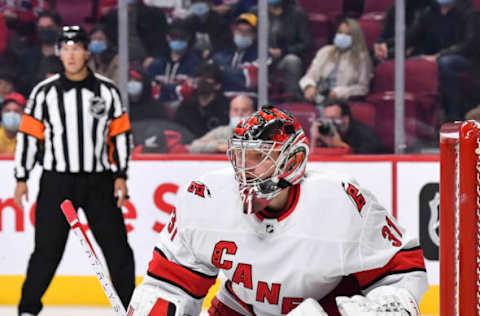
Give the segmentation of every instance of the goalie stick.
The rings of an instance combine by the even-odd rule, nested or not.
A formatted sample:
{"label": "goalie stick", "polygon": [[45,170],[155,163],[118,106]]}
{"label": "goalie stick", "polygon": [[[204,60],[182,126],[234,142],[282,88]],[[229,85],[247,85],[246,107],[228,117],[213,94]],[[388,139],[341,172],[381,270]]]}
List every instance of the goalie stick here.
{"label": "goalie stick", "polygon": [[101,284],[104,292],[111,304],[116,316],[126,316],[126,311],[107,274],[101,262],[98,258],[83,228],[80,223],[76,210],[70,200],[66,200],[61,203],[61,208],[74,233],[78,238],[83,249],[88,258],[97,278]]}

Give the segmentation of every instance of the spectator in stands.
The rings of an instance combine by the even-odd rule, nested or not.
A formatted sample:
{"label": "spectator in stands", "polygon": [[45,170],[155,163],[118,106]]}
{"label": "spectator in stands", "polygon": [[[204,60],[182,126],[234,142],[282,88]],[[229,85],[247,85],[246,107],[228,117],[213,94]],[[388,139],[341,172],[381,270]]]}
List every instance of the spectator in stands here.
{"label": "spectator in stands", "polygon": [[474,108],[468,111],[465,116],[465,120],[475,120],[480,122],[480,105],[479,105]]}
{"label": "spectator in stands", "polygon": [[[304,70],[303,65],[302,58],[309,54],[313,48],[313,37],[309,23],[308,16],[295,0],[268,0],[269,24],[269,32],[268,36],[269,42],[269,54],[272,59],[272,72],[278,72],[282,75],[274,77],[280,80],[286,92],[295,96],[299,95],[298,83]],[[252,10],[255,14],[257,9]]]}
{"label": "spectator in stands", "polygon": [[175,114],[174,121],[187,128],[197,137],[201,137],[214,128],[221,125],[225,125],[229,123],[229,100],[222,94],[222,80],[223,74],[221,69],[216,65],[212,63],[200,65],[197,71],[195,80],[196,86],[194,97],[187,100],[183,100]]}
{"label": "spectator in stands", "polygon": [[[161,8],[167,16],[167,19],[170,23],[172,20],[177,18],[182,19],[186,18],[190,13],[189,9],[190,5],[190,0],[143,0],[145,5],[155,7]],[[110,0],[102,0],[105,1],[112,1]]]}
{"label": "spectator in stands", "polygon": [[[147,67],[150,62],[152,62],[154,57],[164,54],[167,50],[166,34],[168,26],[166,18],[163,12],[160,8],[152,7],[148,7],[140,0],[128,0],[128,34],[129,60]],[[106,26],[107,37],[114,43],[118,43],[118,9],[109,11],[109,13],[101,18],[101,22]]]}
{"label": "spectator in stands", "polygon": [[51,8],[49,1],[45,0],[0,0],[0,11],[2,12],[9,22],[8,23],[13,26],[18,26],[19,23],[34,22],[37,15],[42,11],[47,10]]}
{"label": "spectator in stands", "polygon": [[15,92],[13,92],[7,95],[6,95],[2,104],[1,113],[0,138],[0,154],[14,154],[15,150],[16,142],[16,136],[26,104],[25,96]]}
{"label": "spectator in stands", "polygon": [[224,79],[223,86],[227,95],[233,95],[250,91],[255,91],[257,87],[257,75],[258,71],[257,64],[258,55],[257,38],[257,16],[251,13],[244,13],[237,18],[233,26],[233,33],[234,43],[228,46],[213,56],[213,62],[220,66],[224,71]]}
{"label": "spectator in stands", "polygon": [[228,22],[224,20],[220,14],[210,8],[213,6],[212,0],[192,0],[190,9],[191,13],[186,19],[187,24],[194,35],[194,41],[193,48],[203,59],[207,59],[222,48],[231,42],[231,37]]}
{"label": "spectator in stands", "polygon": [[148,74],[151,80],[154,81],[154,89],[153,93],[155,98],[162,102],[174,102],[188,98],[192,95],[193,91],[192,81],[191,79],[194,75],[197,65],[202,61],[196,54],[191,51],[190,46],[192,35],[185,21],[181,20],[174,20],[170,25],[167,37],[170,50],[168,54],[161,55],[154,59],[147,69]]}
{"label": "spectator in stands", "polygon": [[480,104],[480,76],[478,75],[480,72],[480,34],[478,31],[480,28],[480,11],[476,11],[474,15],[475,15],[474,22],[472,26],[474,30],[478,30],[474,33],[475,37],[469,41],[469,45],[467,46],[465,55],[472,63],[472,68],[468,71],[466,80],[462,80],[462,85],[465,90],[466,94],[466,103],[471,105],[476,104]]}
{"label": "spectator in stands", "polygon": [[314,121],[312,131],[312,138],[317,146],[323,147],[344,148],[349,149],[357,154],[371,154],[382,153],[384,149],[379,137],[372,128],[352,118],[349,104],[345,101],[332,99],[327,102],[320,120]]}
{"label": "spectator in stands", "polygon": [[232,12],[232,16],[235,17],[236,17],[244,13],[249,12],[257,5],[257,0],[242,0],[237,2],[235,8]]}
{"label": "spectator in stands", "polygon": [[5,19],[9,32],[8,36],[9,40],[16,36],[32,36],[34,32],[36,18],[42,11],[51,9],[51,7],[48,0],[0,0],[0,11]]}
{"label": "spectator in stands", "polygon": [[454,0],[438,0],[431,8],[427,9],[409,30],[406,36],[406,48],[412,48],[412,55],[419,55],[424,59],[438,64],[440,83],[440,90],[443,95],[443,104],[447,120],[453,120],[462,119],[466,111],[461,86],[460,76],[471,68],[472,64],[471,54],[476,54],[479,34],[475,26],[475,13],[470,5]]}
{"label": "spectator in stands", "polygon": [[[383,28],[379,38],[374,45],[374,52],[375,58],[379,61],[394,57],[395,39],[395,5],[392,5],[386,13],[386,15]],[[405,26],[407,30],[413,25],[416,20],[420,18],[425,9],[430,7],[433,3],[433,0],[407,0],[405,4]]]}
{"label": "spectator in stands", "polygon": [[0,71],[0,103],[1,105],[4,101],[6,96],[13,92],[15,89],[15,77],[9,71],[5,69]]}
{"label": "spectator in stands", "polygon": [[51,55],[53,56],[48,56],[43,59],[42,63],[39,67],[37,76],[39,79],[39,81],[46,79],[55,74],[60,73],[63,71],[63,65],[59,59],[56,55]]}
{"label": "spectator in stands", "polygon": [[108,38],[104,26],[99,25],[90,30],[90,37],[89,50],[91,53],[90,59],[87,66],[94,72],[98,73],[118,83],[119,75],[118,57],[115,45]]}
{"label": "spectator in stands", "polygon": [[240,121],[244,120],[256,110],[255,108],[254,101],[246,95],[239,95],[231,100],[229,113],[230,121],[228,125],[221,125],[209,131],[208,133],[192,142],[188,149],[190,153],[213,153],[226,152],[228,147],[228,139],[232,136],[233,130]]}
{"label": "spectator in stands", "polygon": [[364,96],[368,94],[370,80],[372,76],[372,68],[369,53],[367,49],[363,32],[359,24],[353,19],[347,18],[340,23],[332,45],[325,46],[318,51],[308,70],[299,83],[306,100],[319,104],[324,103],[327,98],[334,98],[347,99],[356,96]]}
{"label": "spectator in stands", "polygon": [[129,79],[127,84],[127,88],[129,101],[129,115],[131,122],[149,119],[153,120],[156,119],[168,119],[168,116],[163,104],[157,101],[152,98],[151,83],[147,76],[140,70],[132,69],[129,72]]}
{"label": "spectator in stands", "polygon": [[38,46],[34,46],[27,50],[19,57],[18,78],[20,82],[19,90],[25,93],[29,93],[34,84],[43,79],[46,74],[40,71],[46,67],[43,63],[49,63],[48,59],[57,59],[57,63],[61,63],[55,53],[55,42],[60,28],[62,24],[62,18],[56,11],[44,11],[39,14],[36,23],[36,27],[39,44]]}
{"label": "spectator in stands", "polygon": [[224,20],[230,22],[228,23],[232,22],[235,15],[233,15],[240,2],[243,2],[239,0],[218,0],[213,2],[211,9],[221,15]]}
{"label": "spectator in stands", "polygon": [[98,12],[97,19],[100,20],[101,20],[102,17],[107,15],[113,11],[118,7],[118,0],[99,0],[98,5]]}

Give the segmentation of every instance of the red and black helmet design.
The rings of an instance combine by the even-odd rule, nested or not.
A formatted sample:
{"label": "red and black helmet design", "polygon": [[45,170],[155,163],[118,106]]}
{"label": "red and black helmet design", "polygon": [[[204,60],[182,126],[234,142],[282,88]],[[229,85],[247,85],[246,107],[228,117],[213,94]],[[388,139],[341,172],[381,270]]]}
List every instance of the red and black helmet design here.
{"label": "red and black helmet design", "polygon": [[241,121],[234,130],[234,138],[237,138],[247,140],[258,140],[282,142],[286,141],[291,136],[301,130],[303,131],[299,122],[292,114],[287,111],[276,108],[272,106],[268,106],[261,109],[253,114],[247,119],[245,121]]}
{"label": "red and black helmet design", "polygon": [[[271,106],[261,108],[245,120],[238,123],[229,142],[228,156],[234,169],[236,179],[239,184],[242,198],[245,204],[244,211],[248,213],[258,211],[252,208],[256,200],[262,199],[268,201],[275,197],[282,189],[300,182],[304,176],[309,149],[309,142],[299,122],[290,112]],[[255,165],[245,161],[247,151],[257,151],[262,158]],[[267,164],[269,168],[259,168],[261,164]],[[263,169],[263,173],[258,173],[259,169]]]}

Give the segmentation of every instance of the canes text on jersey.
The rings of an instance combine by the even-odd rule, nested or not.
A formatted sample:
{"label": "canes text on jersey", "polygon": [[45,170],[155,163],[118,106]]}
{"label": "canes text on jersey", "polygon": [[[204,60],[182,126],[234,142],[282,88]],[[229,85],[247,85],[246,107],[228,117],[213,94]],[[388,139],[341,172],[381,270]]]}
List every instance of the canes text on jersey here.
{"label": "canes text on jersey", "polygon": [[[232,241],[220,241],[216,243],[213,251],[211,260],[213,265],[220,269],[229,270],[233,268],[233,262],[222,258],[223,254],[235,255],[238,249],[236,243]],[[267,302],[273,305],[278,305],[279,303],[281,283],[270,283],[263,281],[258,281],[256,285],[256,301],[263,303]],[[238,263],[235,268],[231,282],[239,284],[242,283],[245,288],[253,290],[254,288],[252,278],[252,264]],[[282,314],[287,314],[303,301],[303,298],[295,297],[283,297],[281,303]]]}

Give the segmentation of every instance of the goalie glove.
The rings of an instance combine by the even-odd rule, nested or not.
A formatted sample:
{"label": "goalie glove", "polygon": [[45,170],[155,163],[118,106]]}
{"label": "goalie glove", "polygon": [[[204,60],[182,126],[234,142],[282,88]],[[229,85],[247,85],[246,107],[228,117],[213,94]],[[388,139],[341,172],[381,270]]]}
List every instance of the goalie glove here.
{"label": "goalie glove", "polygon": [[418,305],[412,295],[405,288],[397,288],[393,286],[381,286],[371,291],[366,297],[364,296],[357,295],[350,298],[342,296],[336,298],[337,306],[342,316],[420,316]]}
{"label": "goalie glove", "polygon": [[287,316],[328,316],[328,315],[317,301],[311,298],[308,298],[300,304],[297,307],[287,314]]}
{"label": "goalie glove", "polygon": [[172,295],[169,295],[159,290],[156,286],[143,284],[138,287],[135,290],[128,308],[127,316],[184,316],[183,305],[180,300]]}

